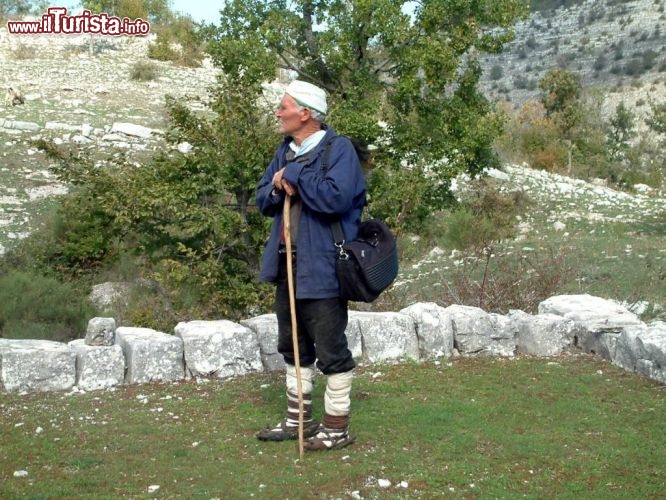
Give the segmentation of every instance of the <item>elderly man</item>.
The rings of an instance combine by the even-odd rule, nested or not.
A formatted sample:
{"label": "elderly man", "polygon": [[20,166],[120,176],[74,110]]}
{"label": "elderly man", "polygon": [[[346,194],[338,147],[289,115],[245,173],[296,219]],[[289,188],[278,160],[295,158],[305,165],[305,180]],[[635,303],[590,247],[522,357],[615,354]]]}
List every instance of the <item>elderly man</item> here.
{"label": "elderly man", "polygon": [[[327,168],[322,168],[323,154],[329,142],[338,135],[323,123],[327,110],[326,92],[320,88],[307,82],[297,80],[288,85],[276,112],[283,141],[258,184],[256,201],[261,213],[273,218],[272,230],[262,258],[261,280],[276,284],[275,306],[278,322],[278,349],[286,364],[286,383],[287,407],[286,418],[276,425],[260,431],[257,435],[259,440],[279,441],[298,438],[298,388],[292,337],[286,259],[292,258],[295,286],[298,343],[304,404],[304,423],[305,449],[310,451],[341,448],[355,441],[348,431],[352,380],[352,370],[355,366],[345,334],[348,318],[347,301],[340,298],[335,266],[337,252],[330,224],[336,220],[340,221],[346,240],[353,240],[356,236],[366,198],[366,187],[358,157],[350,140],[339,135],[329,146]],[[319,424],[312,419],[312,391],[315,374],[315,361],[317,367],[327,378],[323,421]],[[292,197],[290,216],[292,255],[287,255],[284,242],[283,206],[286,194]]]}

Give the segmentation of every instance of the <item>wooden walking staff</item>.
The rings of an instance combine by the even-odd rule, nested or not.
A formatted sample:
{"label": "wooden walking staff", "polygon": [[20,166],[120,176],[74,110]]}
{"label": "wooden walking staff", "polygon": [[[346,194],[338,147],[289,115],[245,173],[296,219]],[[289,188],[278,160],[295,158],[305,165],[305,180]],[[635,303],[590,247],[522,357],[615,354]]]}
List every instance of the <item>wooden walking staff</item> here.
{"label": "wooden walking staff", "polygon": [[290,215],[291,201],[291,195],[286,195],[284,203],[283,212],[284,233],[285,239],[288,287],[291,318],[291,326],[292,338],[298,394],[298,405],[299,409],[298,428],[299,457],[303,460],[304,454],[304,406],[298,341],[295,297],[294,288],[294,281],[292,261],[292,251]]}

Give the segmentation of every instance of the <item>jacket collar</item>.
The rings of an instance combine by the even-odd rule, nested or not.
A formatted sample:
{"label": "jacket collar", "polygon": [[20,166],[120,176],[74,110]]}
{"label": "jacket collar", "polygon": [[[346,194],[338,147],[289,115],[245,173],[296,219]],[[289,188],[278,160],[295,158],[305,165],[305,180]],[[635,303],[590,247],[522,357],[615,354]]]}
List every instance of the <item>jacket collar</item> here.
{"label": "jacket collar", "polygon": [[[338,135],[333,128],[323,122],[320,127],[327,132],[322,139],[312,150],[308,152],[308,156],[314,159],[318,158],[322,153],[326,145],[333,137]],[[286,136],[283,140],[281,147],[284,156],[290,149],[289,145],[293,140],[291,136]]]}

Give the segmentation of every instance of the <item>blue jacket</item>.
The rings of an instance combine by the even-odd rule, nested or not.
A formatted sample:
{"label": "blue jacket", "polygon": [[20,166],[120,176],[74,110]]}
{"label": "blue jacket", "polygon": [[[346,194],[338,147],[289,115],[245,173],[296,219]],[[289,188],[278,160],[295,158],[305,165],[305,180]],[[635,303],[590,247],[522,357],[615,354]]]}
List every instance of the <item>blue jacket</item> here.
{"label": "blue jacket", "polygon": [[273,218],[271,233],[263,254],[260,281],[275,282],[278,274],[279,251],[283,214],[284,192],[273,193],[272,177],[280,168],[286,167],[283,178],[298,188],[298,195],[303,202],[298,227],[298,242],[292,242],[296,247],[296,298],[320,299],[339,296],[339,286],[335,270],[336,252],[331,226],[332,221],[340,220],[346,241],[350,241],[356,238],[363,208],[366,202],[366,186],[358,157],[350,140],[341,136],[333,142],[328,161],[328,170],[324,175],[321,170],[322,154],[327,144],[336,134],[331,128],[327,128],[325,136],[313,150],[305,155],[306,160],[287,162],[286,156],[291,138],[285,138],[258,184],[256,202],[261,213]]}

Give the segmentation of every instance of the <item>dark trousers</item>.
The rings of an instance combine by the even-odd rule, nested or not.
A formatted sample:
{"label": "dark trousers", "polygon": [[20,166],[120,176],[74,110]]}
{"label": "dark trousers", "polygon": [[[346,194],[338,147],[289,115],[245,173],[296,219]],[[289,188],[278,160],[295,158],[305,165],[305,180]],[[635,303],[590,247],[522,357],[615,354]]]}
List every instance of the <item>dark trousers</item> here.
{"label": "dark trousers", "polygon": [[[301,366],[308,366],[316,362],[317,368],[326,375],[347,372],[355,367],[355,363],[349,350],[345,331],[348,321],[347,301],[337,297],[325,299],[296,299],[296,307],[298,346]],[[278,352],[283,355],[285,363],[295,365],[293,346],[286,260],[284,254],[280,260],[279,272],[275,298],[275,307],[278,323]],[[294,257],[293,261],[294,283],[295,288],[296,266]]]}

